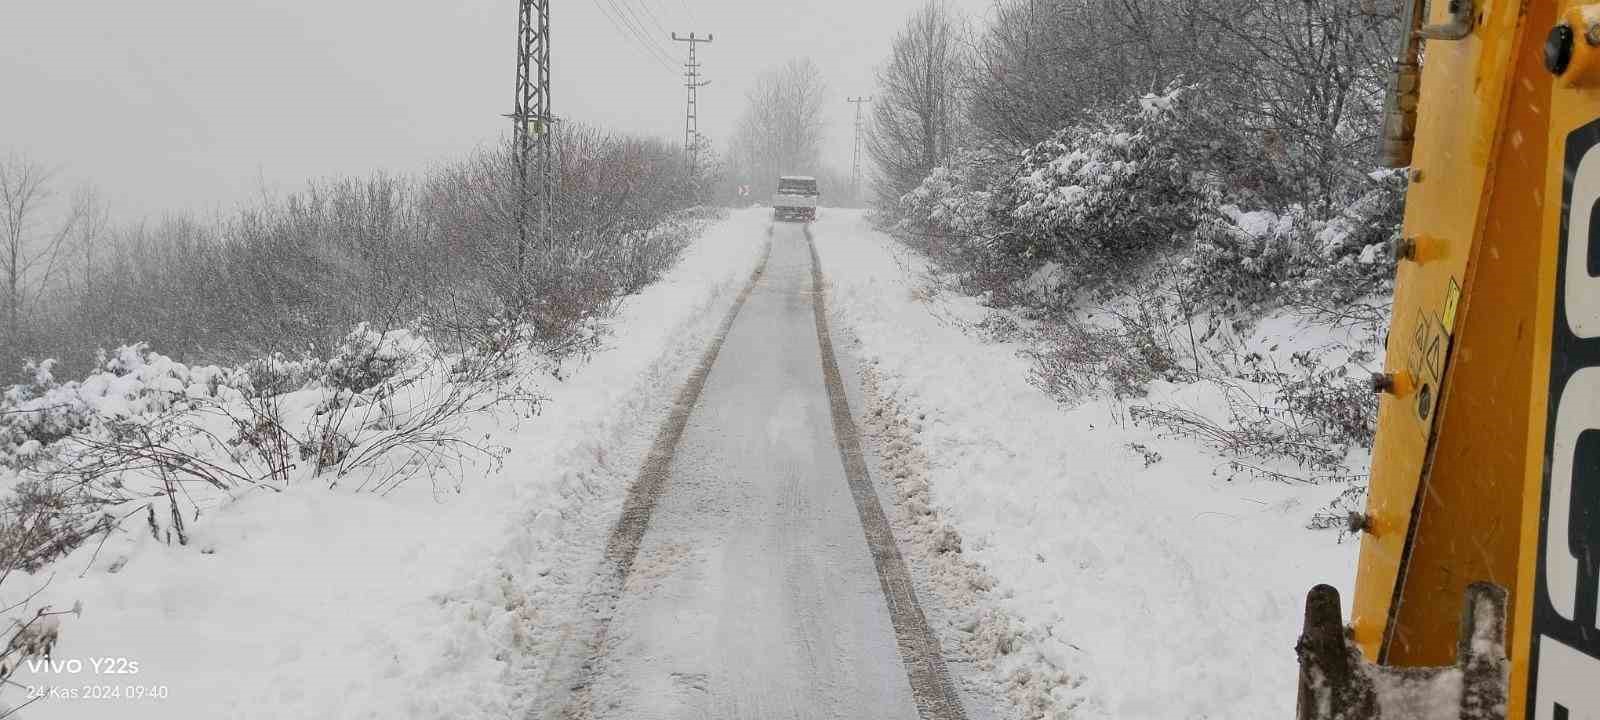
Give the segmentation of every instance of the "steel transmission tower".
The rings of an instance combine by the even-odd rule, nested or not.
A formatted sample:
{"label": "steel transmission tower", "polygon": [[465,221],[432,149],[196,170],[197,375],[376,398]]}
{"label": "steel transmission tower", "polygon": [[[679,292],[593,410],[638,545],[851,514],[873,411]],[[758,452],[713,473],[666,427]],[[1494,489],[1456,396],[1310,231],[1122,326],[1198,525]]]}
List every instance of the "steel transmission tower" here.
{"label": "steel transmission tower", "polygon": [[689,43],[689,50],[685,85],[687,93],[685,140],[685,156],[689,174],[692,180],[697,176],[700,145],[698,127],[697,92],[699,88],[710,84],[709,81],[699,81],[699,70],[701,66],[697,61],[697,46],[702,43],[711,44],[715,35],[709,34],[702,39],[692,32],[686,37],[679,37],[675,32],[670,35],[673,41]]}
{"label": "steel transmission tower", "polygon": [[[552,213],[554,184],[551,138],[552,123],[550,89],[550,31],[549,0],[519,0],[515,107],[510,116],[514,125],[513,142],[518,174],[519,201],[517,210],[518,244],[516,255],[519,278],[523,277],[530,238],[530,215],[534,214],[533,198],[537,197],[538,238],[547,250],[553,247],[550,219]],[[531,176],[535,168],[539,174],[538,179]]]}
{"label": "steel transmission tower", "polygon": [[862,108],[863,104],[872,102],[872,96],[848,98],[848,102],[854,103],[856,107],[853,168],[852,173],[852,193],[858,204],[861,200],[862,160],[862,140],[864,128],[864,122],[862,114]]}

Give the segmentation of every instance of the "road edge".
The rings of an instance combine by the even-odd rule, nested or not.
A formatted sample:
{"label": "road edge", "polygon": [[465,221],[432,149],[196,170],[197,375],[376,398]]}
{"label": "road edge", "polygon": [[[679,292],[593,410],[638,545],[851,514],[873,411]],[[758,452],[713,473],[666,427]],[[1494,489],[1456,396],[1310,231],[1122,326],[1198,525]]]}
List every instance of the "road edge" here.
{"label": "road edge", "polygon": [[966,720],[965,710],[950,678],[940,642],[933,633],[917,597],[912,576],[898,545],[868,470],[857,425],[852,414],[834,350],[829,327],[825,282],[810,225],[804,230],[812,265],[813,305],[825,385],[829,399],[835,439],[894,627],[897,644],[920,716],[926,720]]}

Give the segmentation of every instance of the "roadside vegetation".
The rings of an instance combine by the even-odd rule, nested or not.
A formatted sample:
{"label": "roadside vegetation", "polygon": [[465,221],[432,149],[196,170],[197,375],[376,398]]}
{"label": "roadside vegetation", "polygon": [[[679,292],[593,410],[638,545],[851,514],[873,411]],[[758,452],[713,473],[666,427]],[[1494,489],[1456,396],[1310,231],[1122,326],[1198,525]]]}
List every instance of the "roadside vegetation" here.
{"label": "roadside vegetation", "polygon": [[[1309,522],[1318,528],[1342,524],[1342,510],[1359,505],[1377,408],[1368,373],[1379,368],[1392,291],[1392,247],[1399,236],[1405,173],[1376,167],[1374,159],[1390,63],[1386,50],[1399,28],[1397,2],[1304,3],[1297,0],[1207,0],[1203,2],[1002,0],[980,22],[962,18],[944,2],[933,0],[908,19],[881,71],[870,148],[876,163],[876,222],[934,260],[941,273],[934,284],[982,297],[996,313],[973,331],[1020,343],[1034,360],[1033,382],[1065,404],[1107,397],[1124,409],[1123,421],[1210,443],[1235,474],[1296,483],[1348,483],[1351,492]],[[1200,387],[1205,402],[1181,404],[1150,392],[1155,383]]]}
{"label": "roadside vegetation", "polygon": [[316,484],[338,492],[385,494],[412,482],[428,482],[440,496],[460,491],[471,467],[495,467],[506,450],[468,429],[472,417],[492,410],[530,416],[539,410],[539,386],[596,348],[619,301],[659,278],[716,211],[694,209],[699,199],[675,146],[568,125],[555,137],[561,202],[549,218],[555,242],[521,241],[515,222],[518,203],[515,161],[506,146],[489,147],[416,177],[376,176],[320,181],[284,198],[267,198],[214,220],[181,215],[129,225],[113,225],[93,191],[58,199],[51,175],[40,161],[13,154],[0,163],[5,292],[0,310],[0,582],[16,573],[3,612],[16,618],[0,646],[0,680],[24,658],[46,653],[57,635],[59,608],[29,606],[55,559],[119,533],[147,533],[163,544],[187,547],[194,525],[232,499]]}

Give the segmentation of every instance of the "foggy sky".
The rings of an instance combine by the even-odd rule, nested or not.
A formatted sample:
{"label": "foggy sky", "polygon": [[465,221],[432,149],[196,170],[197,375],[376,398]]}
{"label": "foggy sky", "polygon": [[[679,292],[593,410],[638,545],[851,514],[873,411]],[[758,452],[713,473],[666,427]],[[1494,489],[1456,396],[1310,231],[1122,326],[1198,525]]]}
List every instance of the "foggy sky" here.
{"label": "foggy sky", "polygon": [[[308,179],[376,171],[414,172],[491,140],[506,128],[513,98],[516,0],[454,0],[443,2],[344,0],[0,0],[0,153],[17,149],[59,170],[62,186],[87,179],[100,187],[120,220],[159,215],[168,210],[220,211],[259,194],[296,190]],[[873,93],[874,68],[886,58],[891,38],[920,0],[552,0],[553,104],[557,116],[682,142],[684,93],[681,73],[687,47],[666,39],[667,32],[715,33],[715,43],[701,46],[700,60],[712,85],[701,90],[701,129],[723,149],[749,85],[760,71],[794,57],[809,56],[821,69],[830,93],[827,161],[848,170],[853,109],[846,96]],[[628,9],[675,65],[665,68],[607,20],[613,5]],[[958,0],[965,12],[980,14],[989,0]]]}

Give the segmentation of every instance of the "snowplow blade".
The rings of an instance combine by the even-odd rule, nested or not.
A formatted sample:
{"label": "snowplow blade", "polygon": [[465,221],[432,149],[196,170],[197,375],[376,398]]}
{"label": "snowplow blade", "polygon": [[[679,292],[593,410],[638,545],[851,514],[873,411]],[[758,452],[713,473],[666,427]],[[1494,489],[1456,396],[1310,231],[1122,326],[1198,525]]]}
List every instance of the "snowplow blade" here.
{"label": "snowplow blade", "polygon": [[1503,720],[1506,716],[1510,665],[1506,655],[1507,591],[1496,585],[1481,582],[1468,585],[1462,613],[1456,665],[1440,667],[1391,667],[1368,662],[1350,639],[1342,621],[1342,610],[1339,592],[1329,585],[1319,585],[1308,592],[1303,630],[1296,648],[1300,664],[1296,720],[1398,720],[1402,718],[1478,720]]}

